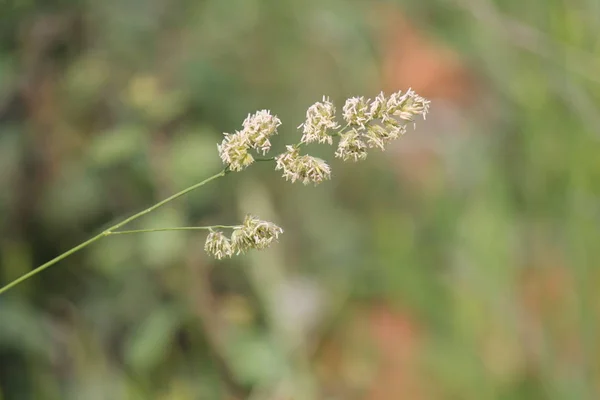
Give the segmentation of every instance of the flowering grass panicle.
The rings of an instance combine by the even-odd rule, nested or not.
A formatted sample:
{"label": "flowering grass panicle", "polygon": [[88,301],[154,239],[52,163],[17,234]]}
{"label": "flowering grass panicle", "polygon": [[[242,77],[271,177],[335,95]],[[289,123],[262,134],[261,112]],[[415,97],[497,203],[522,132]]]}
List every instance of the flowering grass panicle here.
{"label": "flowering grass panicle", "polygon": [[[279,170],[287,181],[318,184],[331,178],[331,168],[324,160],[305,154],[300,154],[301,146],[313,143],[319,143],[332,145],[335,138],[340,137],[334,156],[343,160],[356,162],[367,159],[369,149],[377,148],[383,150],[387,144],[405,134],[407,123],[412,122],[420,115],[425,118],[429,108],[429,102],[410,89],[405,92],[398,91],[387,97],[382,91],[372,100],[360,96],[347,99],[342,109],[342,118],[348,124],[342,129],[336,120],[336,108],[327,96],[310,106],[306,113],[306,120],[297,128],[302,130],[302,137],[298,144],[286,146],[286,151],[270,159],[275,161],[275,170]],[[232,135],[226,134],[222,143],[218,146],[221,158],[231,171],[240,171],[256,161],[248,150],[252,149],[265,154],[271,149],[270,137],[276,134],[281,121],[267,110],[262,110],[248,116],[243,123],[243,130]],[[278,226],[248,215],[242,225],[235,227],[230,239],[225,238],[220,232],[212,232],[207,239],[206,248],[208,253],[218,258],[239,254],[251,249],[264,249],[283,232]]]}
{"label": "flowering grass panicle", "polygon": [[[247,116],[242,123],[242,129],[233,134],[225,133],[222,141],[217,147],[221,160],[226,165],[223,170],[127,218],[0,288],[0,294],[89,245],[108,236],[115,235],[146,233],[157,231],[209,230],[204,248],[209,255],[221,259],[253,249],[265,249],[284,232],[278,225],[247,215],[242,225],[232,226],[177,227],[154,229],[120,230],[125,225],[214,180],[225,176],[228,172],[244,170],[256,161],[275,162],[275,170],[280,170],[286,181],[318,184],[331,178],[331,169],[325,160],[306,154],[300,155],[300,147],[312,143],[333,144],[335,139],[340,138],[334,156],[345,161],[358,161],[366,159],[369,149],[376,148],[384,150],[386,145],[406,132],[406,123],[415,122],[417,115],[425,118],[429,110],[430,102],[410,89],[405,92],[398,91],[387,98],[383,92],[371,100],[361,96],[347,99],[342,109],[342,117],[346,124],[341,130],[336,118],[336,108],[327,96],[307,109],[305,122],[298,127],[303,133],[299,143],[286,146],[286,151],[274,157],[267,158],[261,157],[255,158],[251,152],[253,150],[264,155],[271,150],[271,138],[277,133],[282,121],[268,110],[261,110]],[[228,239],[218,228],[234,230]]]}
{"label": "flowering grass panicle", "polygon": [[306,114],[306,121],[297,128],[303,128],[303,135],[300,142],[307,144],[312,142],[325,143],[332,145],[333,141],[333,137],[327,133],[331,130],[339,128],[339,124],[335,121],[335,107],[328,98],[324,96],[322,102],[318,102],[309,107]]}

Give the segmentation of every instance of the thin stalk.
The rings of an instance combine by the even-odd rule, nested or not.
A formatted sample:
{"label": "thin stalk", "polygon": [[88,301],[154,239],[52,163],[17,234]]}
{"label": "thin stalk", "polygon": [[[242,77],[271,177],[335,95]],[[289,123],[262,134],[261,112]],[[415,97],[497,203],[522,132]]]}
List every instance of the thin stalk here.
{"label": "thin stalk", "polygon": [[234,229],[239,226],[215,225],[212,226],[187,227],[174,227],[158,228],[148,229],[130,230],[110,232],[109,236],[110,235],[128,234],[145,233],[157,232],[172,231],[190,231],[201,230],[224,229]]}
{"label": "thin stalk", "polygon": [[33,270],[25,274],[8,284],[0,288],[0,294],[23,282],[62,260],[102,238],[106,237],[113,234],[118,234],[118,232],[112,232],[119,228],[137,219],[178,198],[218,178],[226,175],[229,171],[225,169],[218,173],[169,197],[138,213],[110,227],[104,231],[67,251]]}

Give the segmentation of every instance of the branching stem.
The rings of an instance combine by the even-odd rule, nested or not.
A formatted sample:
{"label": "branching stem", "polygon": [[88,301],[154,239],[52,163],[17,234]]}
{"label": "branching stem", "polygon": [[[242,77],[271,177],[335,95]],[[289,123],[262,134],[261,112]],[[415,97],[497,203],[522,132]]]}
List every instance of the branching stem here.
{"label": "branching stem", "polygon": [[[123,231],[119,232],[117,230],[123,226],[147,214],[172,201],[218,178],[225,176],[229,171],[225,169],[218,173],[169,197],[161,201],[146,209],[135,214],[107,229],[97,235],[74,247],[42,265],[27,273],[6,285],[0,288],[0,294],[23,282],[62,260],[81,250],[95,242],[107,236],[126,233],[135,233],[147,231],[157,231],[161,229],[153,230]],[[184,227],[182,228],[167,228],[161,230],[189,230],[190,228]],[[210,229],[210,227],[194,227],[194,229]]]}

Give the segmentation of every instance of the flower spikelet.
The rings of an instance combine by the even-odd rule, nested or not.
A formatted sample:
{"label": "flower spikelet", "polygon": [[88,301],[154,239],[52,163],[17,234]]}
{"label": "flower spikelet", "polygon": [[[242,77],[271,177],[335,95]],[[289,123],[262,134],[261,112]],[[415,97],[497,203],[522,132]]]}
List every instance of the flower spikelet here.
{"label": "flower spikelet", "polygon": [[406,122],[414,122],[415,118],[420,115],[424,118],[428,112],[430,102],[409,89],[405,92],[398,91],[388,97],[382,92],[372,100],[367,100],[363,97],[353,97],[348,99],[343,108],[344,118],[352,128],[342,135],[335,154],[339,159],[356,161],[367,158],[367,148],[377,148],[384,150],[386,145],[391,141],[398,138],[406,132]]}
{"label": "flower spikelet", "polygon": [[401,91],[391,94],[387,106],[387,111],[389,115],[393,115],[405,121],[414,122],[415,117],[418,115],[422,115],[425,120],[427,112],[428,113],[430,101],[429,101],[415,93],[411,88],[403,94]]}
{"label": "flower spikelet", "polygon": [[233,248],[231,243],[229,239],[224,236],[222,232],[218,231],[211,231],[208,235],[206,240],[204,250],[210,255],[218,259],[221,259],[227,257],[231,257],[233,254]]}
{"label": "flower spikelet", "polygon": [[267,248],[271,243],[279,238],[279,235],[283,233],[283,229],[271,222],[261,220],[251,215],[247,215],[242,225],[238,227],[233,231],[231,239],[234,251],[238,254],[243,253],[251,249],[259,249],[259,250]]}
{"label": "flower spikelet", "polygon": [[330,180],[331,171],[329,165],[322,159],[306,155],[305,155],[300,158],[300,164],[299,175],[300,179],[304,185],[311,183],[318,184],[325,180]]}
{"label": "flower spikelet", "polygon": [[373,120],[379,119],[385,121],[388,117],[388,100],[382,91],[369,105],[369,112],[368,114],[370,119]]}
{"label": "flower spikelet", "polygon": [[324,160],[308,155],[300,155],[298,148],[291,146],[287,146],[287,151],[276,157],[276,165],[275,170],[283,170],[283,177],[293,183],[298,180],[305,185],[312,183],[316,185],[322,181],[330,179],[331,173],[330,167]]}
{"label": "flower spikelet", "polygon": [[278,133],[277,129],[281,124],[281,120],[276,116],[271,114],[269,110],[262,110],[248,116],[243,123],[243,132],[246,136],[249,144],[252,148],[265,154],[270,150],[271,146],[269,138]]}
{"label": "flower spikelet", "polygon": [[281,124],[280,119],[276,116],[271,114],[269,110],[262,110],[253,114],[249,114],[243,122],[243,129],[233,134],[225,133],[222,143],[218,145],[219,156],[231,171],[240,171],[246,168],[254,162],[254,157],[248,152],[251,148],[264,154],[270,150],[271,146],[269,138],[277,133],[277,129]]}
{"label": "flower spikelet", "polygon": [[385,145],[391,141],[396,139],[406,132],[406,126],[403,124],[388,122],[383,125],[379,124],[375,124],[368,126],[363,134],[366,143],[369,148],[380,148],[381,150],[385,150]]}
{"label": "flower spikelet", "polygon": [[370,110],[369,100],[365,100],[365,98],[361,96],[362,97],[354,97],[347,99],[343,108],[343,116],[347,123],[354,126],[364,127],[371,119]]}
{"label": "flower spikelet", "polygon": [[276,165],[275,170],[283,170],[283,177],[287,180],[292,180],[293,183],[297,178],[292,178],[295,176],[296,166],[300,157],[299,153],[299,149],[295,146],[287,145],[286,147],[287,151],[275,157]]}
{"label": "flower spikelet", "polygon": [[356,130],[352,130],[344,134],[342,134],[335,156],[344,160],[345,161],[351,160],[355,162],[357,161],[366,159],[367,155],[367,146],[362,139],[360,134]]}
{"label": "flower spikelet", "polygon": [[227,164],[232,171],[241,171],[250,165],[254,162],[254,158],[248,151],[250,143],[248,138],[244,131],[233,134],[226,134],[222,142],[218,147],[220,157],[225,164]]}
{"label": "flower spikelet", "polygon": [[331,145],[333,141],[332,137],[328,133],[328,129],[335,129],[339,128],[339,124],[335,120],[335,107],[328,98],[324,96],[322,102],[318,102],[309,107],[306,114],[306,121],[297,128],[302,128],[303,134],[301,141],[303,143],[310,143],[314,142],[323,143],[327,143]]}

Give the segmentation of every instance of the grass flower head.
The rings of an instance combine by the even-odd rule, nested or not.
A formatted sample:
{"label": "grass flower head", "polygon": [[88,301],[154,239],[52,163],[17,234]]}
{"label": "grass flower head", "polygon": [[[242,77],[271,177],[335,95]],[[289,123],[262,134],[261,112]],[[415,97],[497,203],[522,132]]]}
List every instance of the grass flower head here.
{"label": "grass flower head", "polygon": [[283,170],[283,177],[291,182],[300,181],[305,185],[311,183],[318,184],[325,180],[329,180],[331,175],[331,170],[329,166],[324,160],[308,155],[300,155],[297,147],[291,146],[287,146],[287,151],[276,157],[276,165],[275,170]]}
{"label": "grass flower head", "polygon": [[248,116],[243,123],[243,131],[242,131],[247,138],[250,146],[257,151],[262,152],[263,155],[267,153],[271,148],[271,144],[269,138],[278,133],[277,129],[281,124],[281,120],[276,116],[271,114],[269,110],[262,110]]}
{"label": "grass flower head", "polygon": [[208,235],[206,240],[204,250],[210,255],[218,259],[221,259],[227,257],[231,257],[233,254],[233,248],[229,239],[225,237],[223,233],[219,231],[211,231]]}
{"label": "grass flower head", "polygon": [[364,127],[372,118],[370,114],[370,108],[369,101],[364,99],[361,95],[360,97],[354,97],[347,99],[343,107],[343,116],[347,123],[352,126]]}
{"label": "grass flower head", "polygon": [[276,241],[283,232],[283,229],[271,222],[261,220],[251,215],[247,215],[244,220],[243,224],[234,230],[231,237],[232,247],[234,251],[238,254],[244,253],[251,249],[257,249],[261,250],[269,247],[272,242]]}
{"label": "grass flower head", "polygon": [[415,93],[411,88],[403,94],[401,91],[392,94],[388,100],[387,109],[388,115],[397,117],[408,122],[414,122],[416,116],[421,115],[425,118],[427,113],[428,113],[430,101],[429,101]]}
{"label": "grass flower head", "polygon": [[254,158],[249,152],[250,143],[248,138],[244,131],[233,134],[226,134],[222,142],[218,147],[220,157],[224,164],[228,165],[229,169],[232,171],[240,171],[246,168],[254,162]]}
{"label": "grass flower head", "polygon": [[335,156],[344,160],[345,161],[351,160],[355,162],[357,161],[366,159],[367,155],[367,146],[362,139],[362,135],[354,129],[342,135],[335,153]]}
{"label": "grass flower head", "polygon": [[306,121],[297,128],[302,128],[303,134],[301,139],[301,143],[310,143],[315,142],[333,144],[333,138],[327,131],[339,128],[339,124],[335,121],[335,107],[328,98],[324,96],[322,102],[318,102],[309,107],[306,114]]}

